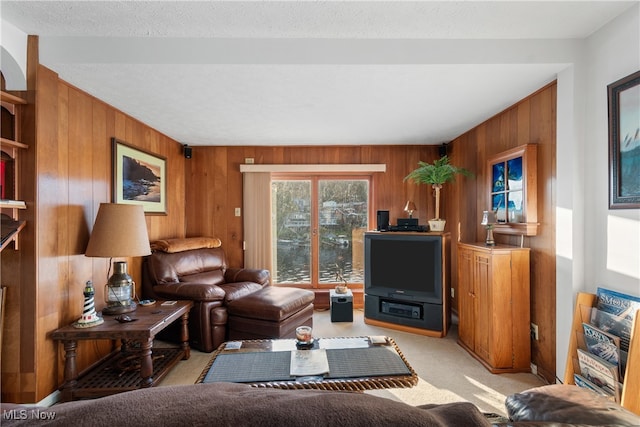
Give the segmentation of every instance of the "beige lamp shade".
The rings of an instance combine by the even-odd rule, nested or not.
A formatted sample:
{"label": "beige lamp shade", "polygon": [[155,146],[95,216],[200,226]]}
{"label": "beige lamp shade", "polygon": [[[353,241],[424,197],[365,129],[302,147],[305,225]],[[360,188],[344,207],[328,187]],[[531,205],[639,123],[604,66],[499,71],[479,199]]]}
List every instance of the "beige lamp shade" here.
{"label": "beige lamp shade", "polygon": [[151,253],[146,223],[142,205],[132,205],[101,203],[85,254],[88,257],[101,257],[108,258],[145,256]]}

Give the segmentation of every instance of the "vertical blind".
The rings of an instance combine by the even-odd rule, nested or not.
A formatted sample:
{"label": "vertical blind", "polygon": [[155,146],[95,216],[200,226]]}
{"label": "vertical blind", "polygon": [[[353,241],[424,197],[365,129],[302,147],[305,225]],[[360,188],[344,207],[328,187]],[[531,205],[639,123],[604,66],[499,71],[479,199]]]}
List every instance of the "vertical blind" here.
{"label": "vertical blind", "polygon": [[263,268],[272,271],[271,207],[271,174],[267,172],[243,173],[243,200],[244,222],[244,268]]}

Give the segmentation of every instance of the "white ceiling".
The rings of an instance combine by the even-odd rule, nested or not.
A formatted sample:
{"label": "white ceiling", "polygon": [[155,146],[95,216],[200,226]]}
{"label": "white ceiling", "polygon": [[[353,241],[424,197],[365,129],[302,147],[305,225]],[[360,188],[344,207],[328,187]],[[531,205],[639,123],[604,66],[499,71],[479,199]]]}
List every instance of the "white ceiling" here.
{"label": "white ceiling", "polygon": [[40,35],[40,62],[58,73],[61,78],[177,140],[192,145],[439,144],[451,140],[555,79],[557,73],[575,60],[583,40],[638,1],[411,1],[255,1],[0,1],[1,18],[27,34]]}

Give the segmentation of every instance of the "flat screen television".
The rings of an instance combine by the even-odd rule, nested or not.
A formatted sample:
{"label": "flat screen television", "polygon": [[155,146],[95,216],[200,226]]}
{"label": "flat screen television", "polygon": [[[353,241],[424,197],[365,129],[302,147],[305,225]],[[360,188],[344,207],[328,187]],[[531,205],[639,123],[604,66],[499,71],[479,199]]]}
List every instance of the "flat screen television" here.
{"label": "flat screen television", "polygon": [[442,304],[442,237],[438,235],[420,234],[412,235],[387,232],[383,233],[365,233],[364,248],[364,278],[365,294],[388,298],[437,304]]}

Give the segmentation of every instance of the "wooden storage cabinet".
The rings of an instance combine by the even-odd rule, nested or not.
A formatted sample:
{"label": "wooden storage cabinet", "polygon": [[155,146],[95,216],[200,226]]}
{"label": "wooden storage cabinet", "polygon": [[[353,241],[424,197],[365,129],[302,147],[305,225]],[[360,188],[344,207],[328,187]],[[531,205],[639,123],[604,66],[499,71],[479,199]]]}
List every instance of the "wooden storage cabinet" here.
{"label": "wooden storage cabinet", "polygon": [[522,372],[529,372],[531,355],[530,330],[530,249],[501,245],[488,247],[481,243],[474,244],[458,243],[459,344],[484,365],[491,373]]}

